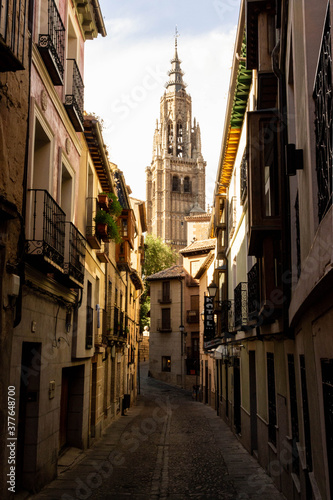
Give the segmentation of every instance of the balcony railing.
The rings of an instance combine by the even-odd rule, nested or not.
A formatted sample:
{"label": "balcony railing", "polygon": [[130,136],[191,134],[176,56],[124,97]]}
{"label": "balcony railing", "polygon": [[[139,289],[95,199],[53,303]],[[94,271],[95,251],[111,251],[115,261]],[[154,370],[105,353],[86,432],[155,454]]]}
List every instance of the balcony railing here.
{"label": "balcony railing", "polygon": [[197,310],[187,310],[187,323],[192,324],[200,323],[199,322],[199,311]]}
{"label": "balcony railing", "polygon": [[164,332],[172,332],[172,330],[171,326],[170,321],[162,321],[162,319],[158,319],[157,322],[157,331]]}
{"label": "balcony railing", "polygon": [[240,282],[234,290],[235,310],[235,327],[241,327],[247,325],[248,319],[248,307],[247,302],[248,298],[247,293],[247,282]]}
{"label": "balcony railing", "polygon": [[248,315],[250,320],[257,318],[260,308],[259,284],[258,263],[255,263],[248,273]]}
{"label": "balcony railing", "polygon": [[65,261],[64,268],[65,272],[75,283],[79,285],[83,285],[84,281],[85,246],[86,240],[77,228],[70,222],[66,222],[65,255]]}
{"label": "balcony railing", "polygon": [[316,147],[316,165],[318,189],[318,214],[320,222],[332,204],[332,195],[333,191],[332,180],[332,150],[333,146],[332,135],[333,104],[332,95],[332,60],[331,41],[330,18],[330,9],[328,9],[321,47],[313,97],[315,104],[315,125]]}
{"label": "balcony railing", "polygon": [[26,248],[27,254],[36,257],[42,257],[43,260],[62,270],[64,266],[65,232],[65,213],[46,190],[38,189],[29,190],[31,194],[31,219],[28,225],[29,226],[26,243]]}
{"label": "balcony railing", "polygon": [[235,329],[235,304],[234,300],[225,300],[220,303],[221,318],[220,320],[221,334],[234,333]]}
{"label": "balcony railing", "polygon": [[158,292],[158,302],[162,304],[168,304],[172,302],[172,300],[170,296],[170,294],[164,293],[160,290]]}
{"label": "balcony railing", "polygon": [[67,80],[65,100],[65,107],[76,132],[84,132],[83,121],[84,99],[84,87],[82,78],[77,64],[75,59],[67,59]]}
{"label": "balcony railing", "polygon": [[19,0],[14,2],[9,0],[2,0],[0,3],[0,72],[24,70],[24,61],[28,46],[28,31],[27,27],[28,19],[28,0]]}
{"label": "balcony railing", "polygon": [[54,0],[48,0],[47,32],[39,35],[38,47],[44,62],[54,85],[63,85],[64,81],[64,64],[65,42],[65,28]]}

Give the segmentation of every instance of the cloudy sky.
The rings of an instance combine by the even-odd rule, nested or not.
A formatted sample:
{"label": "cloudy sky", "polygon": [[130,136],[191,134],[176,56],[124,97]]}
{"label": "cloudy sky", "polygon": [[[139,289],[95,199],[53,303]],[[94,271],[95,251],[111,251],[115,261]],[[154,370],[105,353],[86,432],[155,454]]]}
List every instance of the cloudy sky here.
{"label": "cloudy sky", "polygon": [[153,137],[156,121],[159,117],[159,103],[165,89],[164,85],[168,78],[167,73],[171,66],[170,61],[174,53],[174,38],[176,25],[180,36],[178,40],[178,52],[188,92],[192,98],[192,115],[200,124],[202,140],[202,153],[207,162],[206,189],[206,203],[211,205],[219,156],[230,75],[231,64],[240,4],[239,0],[99,0],[108,36],[85,42],[85,110],[100,117],[104,123],[103,136],[109,151],[110,159],[123,171],[135,197],[145,200],[145,167],[151,163]]}

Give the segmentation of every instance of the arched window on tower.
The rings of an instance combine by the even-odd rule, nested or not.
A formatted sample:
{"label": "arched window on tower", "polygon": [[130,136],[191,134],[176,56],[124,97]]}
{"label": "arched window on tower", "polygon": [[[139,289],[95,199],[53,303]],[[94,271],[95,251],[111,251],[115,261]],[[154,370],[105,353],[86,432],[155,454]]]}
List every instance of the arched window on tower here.
{"label": "arched window on tower", "polygon": [[168,127],[168,154],[173,154],[173,138],[173,126],[172,122],[169,122]]}
{"label": "arched window on tower", "polygon": [[187,175],[184,179],[184,184],[183,182],[184,189],[184,193],[190,193],[191,191],[191,184],[190,179]]}
{"label": "arched window on tower", "polygon": [[177,125],[177,156],[179,157],[183,157],[183,130],[182,123],[178,122]]}
{"label": "arched window on tower", "polygon": [[152,196],[154,199],[155,195],[155,182],[153,182],[152,185]]}
{"label": "arched window on tower", "polygon": [[177,175],[173,175],[172,180],[172,191],[175,192],[179,192],[180,190],[180,181],[178,176]]}

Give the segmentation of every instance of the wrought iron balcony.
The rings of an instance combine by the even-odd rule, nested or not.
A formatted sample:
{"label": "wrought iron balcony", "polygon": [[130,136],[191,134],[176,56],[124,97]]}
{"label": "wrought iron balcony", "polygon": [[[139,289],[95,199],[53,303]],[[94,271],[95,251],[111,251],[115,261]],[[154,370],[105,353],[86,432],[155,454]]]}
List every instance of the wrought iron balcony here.
{"label": "wrought iron balcony", "polygon": [[248,322],[248,311],[247,298],[248,300],[247,291],[247,282],[240,282],[234,290],[235,312],[235,327],[241,327],[246,326]]}
{"label": "wrought iron balcony", "polygon": [[26,0],[20,0],[13,2],[9,0],[2,0],[0,3],[0,72],[15,71],[24,69],[24,61],[28,47],[28,31],[27,27],[28,19],[28,12],[29,2]]}
{"label": "wrought iron balcony", "polygon": [[320,222],[332,204],[332,195],[333,191],[332,180],[332,131],[333,127],[332,122],[333,117],[332,102],[332,56],[331,45],[330,22],[330,10],[328,10],[319,57],[314,93],[313,96],[315,104],[315,125],[316,147],[316,165],[318,189],[318,214]]}
{"label": "wrought iron balcony", "polygon": [[[63,85],[64,81],[64,64],[65,42],[65,28],[54,0],[48,0],[48,5],[47,26],[45,21],[45,29],[48,31],[39,35],[38,48],[54,85]],[[42,25],[42,31],[44,28]]]}
{"label": "wrought iron balcony", "polygon": [[197,310],[187,310],[187,323],[191,324],[195,324],[199,323],[199,311]]}
{"label": "wrought iron balcony", "polygon": [[26,250],[28,255],[32,257],[42,259],[43,263],[50,265],[62,271],[64,267],[65,233],[65,213],[61,208],[46,190],[38,189],[29,190],[30,195],[30,209],[31,217],[27,225],[27,229]]}
{"label": "wrought iron balcony", "polygon": [[75,131],[80,132],[84,132],[83,121],[84,99],[84,87],[82,78],[77,64],[75,59],[67,59],[67,71],[66,84],[65,107],[67,111],[69,117],[74,127]]}
{"label": "wrought iron balcony", "polygon": [[65,261],[64,268],[65,272],[74,283],[82,287],[84,282],[84,273],[85,251],[86,240],[77,228],[70,222],[65,222]]}
{"label": "wrought iron balcony", "polygon": [[225,300],[220,303],[221,318],[220,320],[221,330],[221,334],[235,333],[235,305],[234,300]]}
{"label": "wrought iron balcony", "polygon": [[157,331],[164,333],[172,332],[171,324],[170,321],[162,321],[162,319],[158,319],[157,322]]}
{"label": "wrought iron balcony", "polygon": [[257,318],[260,308],[259,284],[258,263],[255,263],[248,273],[248,311],[249,321]]}
{"label": "wrought iron balcony", "polygon": [[172,300],[170,294],[163,293],[163,292],[164,291],[160,290],[158,292],[158,302],[162,304],[167,304],[172,303]]}

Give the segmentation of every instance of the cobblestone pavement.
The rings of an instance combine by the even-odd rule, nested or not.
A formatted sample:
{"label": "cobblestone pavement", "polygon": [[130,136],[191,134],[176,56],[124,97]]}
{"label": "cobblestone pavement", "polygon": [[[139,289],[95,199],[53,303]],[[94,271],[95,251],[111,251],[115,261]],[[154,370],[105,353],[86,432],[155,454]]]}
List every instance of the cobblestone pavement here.
{"label": "cobblestone pavement", "polygon": [[271,479],[241,445],[225,423],[217,416],[215,411],[201,403],[192,400],[191,394],[183,390],[174,388],[145,376],[141,382],[141,392],[136,406],[130,408],[127,415],[121,417],[108,428],[103,438],[80,456],[76,463],[63,472],[38,494],[28,497],[34,500],[87,500],[124,500],[129,498],[147,500],[219,499],[226,500],[280,500],[285,499],[275,487]]}

